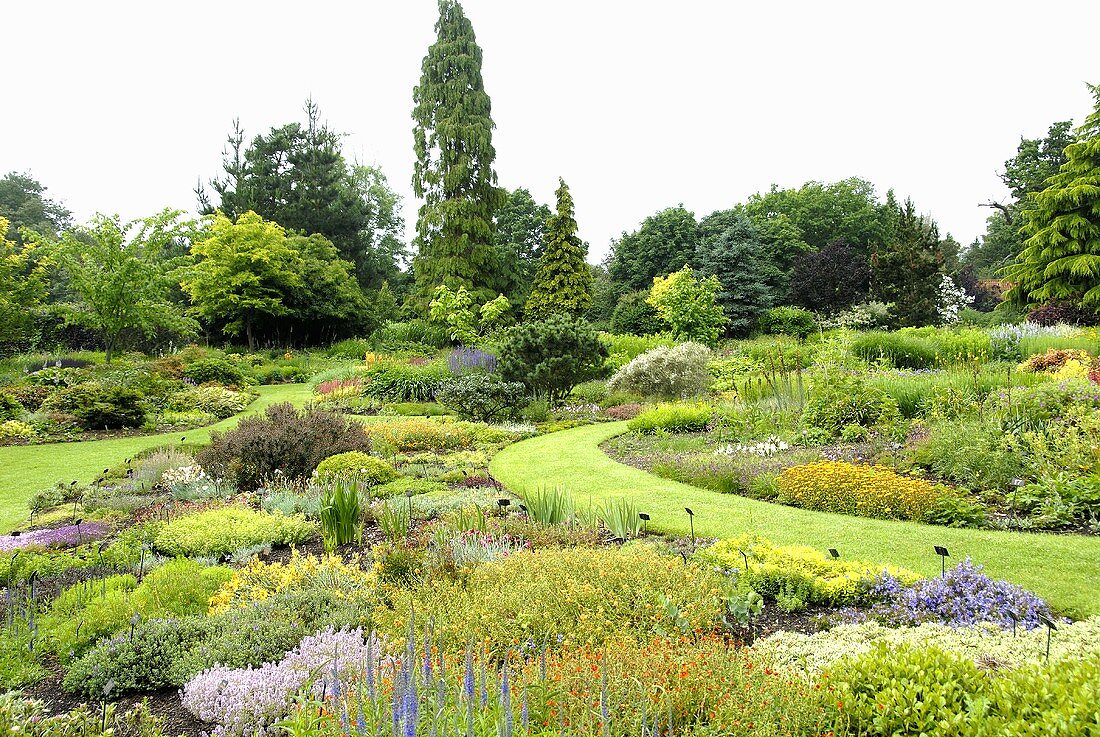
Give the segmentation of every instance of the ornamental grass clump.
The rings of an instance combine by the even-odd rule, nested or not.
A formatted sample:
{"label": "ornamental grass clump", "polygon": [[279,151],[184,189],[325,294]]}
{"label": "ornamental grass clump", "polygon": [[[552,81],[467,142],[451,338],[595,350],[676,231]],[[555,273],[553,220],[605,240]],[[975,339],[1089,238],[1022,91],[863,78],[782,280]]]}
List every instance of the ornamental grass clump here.
{"label": "ornamental grass clump", "polygon": [[778,476],[779,502],[814,510],[885,519],[922,520],[952,491],[948,488],[925,480],[900,475],[886,466],[873,466],[836,461],[822,461],[784,469]]}

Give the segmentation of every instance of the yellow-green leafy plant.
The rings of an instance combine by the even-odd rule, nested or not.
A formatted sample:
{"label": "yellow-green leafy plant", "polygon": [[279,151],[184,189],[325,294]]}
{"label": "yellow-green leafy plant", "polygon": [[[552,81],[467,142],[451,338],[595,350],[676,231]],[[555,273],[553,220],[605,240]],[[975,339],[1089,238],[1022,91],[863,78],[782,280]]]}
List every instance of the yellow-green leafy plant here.
{"label": "yellow-green leafy plant", "polygon": [[754,534],[747,534],[737,538],[721,540],[697,553],[695,557],[698,561],[735,574],[739,585],[744,585],[765,596],[774,597],[796,593],[803,598],[803,603],[833,606],[856,605],[867,603],[870,592],[883,572],[887,572],[906,585],[920,579],[920,575],[902,568],[865,561],[830,558],[816,549],[803,546],[775,546],[764,538]]}
{"label": "yellow-green leafy plant", "polygon": [[316,483],[325,484],[340,480],[354,480],[367,485],[382,484],[393,480],[398,474],[390,464],[383,460],[360,451],[351,451],[330,456],[319,463],[313,475]]}
{"label": "yellow-green leafy plant", "polygon": [[517,553],[474,567],[463,581],[427,580],[411,588],[392,590],[389,604],[374,611],[374,621],[379,632],[400,638],[408,631],[410,610],[414,610],[419,626],[432,618],[441,646],[462,649],[471,639],[502,648],[529,640],[554,647],[585,646],[597,647],[610,639],[622,637],[643,641],[652,637],[659,627],[673,627],[660,597],[665,596],[691,631],[710,631],[719,625],[723,611],[722,594],[725,583],[723,576],[712,568],[661,554],[641,543],[618,548],[596,549],[537,550]]}
{"label": "yellow-green leafy plant", "polygon": [[228,555],[244,548],[266,545],[285,545],[305,542],[317,532],[316,525],[299,516],[289,516],[252,510],[241,506],[229,506],[207,510],[175,520],[168,524],[160,525],[155,534],[154,546],[158,551],[168,555],[179,555],[217,557]]}

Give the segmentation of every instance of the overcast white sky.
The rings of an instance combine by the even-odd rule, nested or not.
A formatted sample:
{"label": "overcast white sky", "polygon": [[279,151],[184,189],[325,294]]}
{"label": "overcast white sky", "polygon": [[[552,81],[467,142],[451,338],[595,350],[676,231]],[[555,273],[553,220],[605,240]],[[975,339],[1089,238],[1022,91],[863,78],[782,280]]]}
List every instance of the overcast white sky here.
{"label": "overcast white sky", "polygon": [[[605,255],[610,240],[659,209],[682,203],[701,217],[769,187],[859,176],[908,196],[964,244],[985,230],[983,200],[1005,195],[996,174],[1024,136],[1040,137],[1054,120],[1082,121],[1093,103],[1084,82],[1100,83],[1100,56],[1091,33],[1100,27],[1100,2],[756,2],[553,0],[464,0],[484,54],[484,79],[493,104],[499,181],[506,187],[525,186],[549,204],[560,175],[573,189],[582,237],[590,241],[592,262]],[[417,205],[412,199],[411,94],[437,18],[435,0],[256,2],[198,0],[186,2],[36,2],[5,3],[0,172],[29,170],[83,221],[97,211],[140,217],[170,206],[193,210],[195,182],[219,173],[222,146],[236,116],[250,135],[302,117],[302,102],[311,95],[333,128],[347,132],[346,154],[380,166],[405,199],[410,233]]]}

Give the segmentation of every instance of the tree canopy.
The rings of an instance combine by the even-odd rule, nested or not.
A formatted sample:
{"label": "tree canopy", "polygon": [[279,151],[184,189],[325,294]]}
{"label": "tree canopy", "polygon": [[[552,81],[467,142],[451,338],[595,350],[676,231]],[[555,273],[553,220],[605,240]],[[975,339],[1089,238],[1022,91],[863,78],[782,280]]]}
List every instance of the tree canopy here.
{"label": "tree canopy", "polygon": [[622,236],[614,245],[609,265],[609,274],[619,294],[649,288],[655,277],[667,274],[693,261],[700,236],[698,224],[693,213],[687,210],[682,205],[663,210],[645,219],[637,231]]}

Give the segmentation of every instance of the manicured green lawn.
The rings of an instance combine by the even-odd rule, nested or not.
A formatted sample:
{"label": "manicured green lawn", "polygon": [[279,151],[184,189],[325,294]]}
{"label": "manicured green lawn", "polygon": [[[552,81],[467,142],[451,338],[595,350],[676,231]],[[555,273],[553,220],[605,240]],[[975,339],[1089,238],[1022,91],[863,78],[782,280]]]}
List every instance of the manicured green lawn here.
{"label": "manicured green lawn", "polygon": [[27,502],[34,493],[59,481],[77,480],[90,483],[104,468],[112,466],[141,451],[187,437],[187,442],[208,442],[211,430],[224,430],[235,426],[242,417],[260,412],[270,405],[287,401],[301,405],[310,397],[310,387],[302,383],[259,387],[260,396],[243,413],[208,427],[176,433],[93,441],[5,447],[0,449],[0,531],[8,531],[28,517]]}
{"label": "manicured green lawn", "polygon": [[619,496],[634,500],[639,511],[651,514],[653,528],[682,535],[689,532],[688,506],[695,512],[695,532],[700,537],[732,537],[753,530],[780,544],[806,544],[820,549],[837,548],[842,556],[905,566],[927,575],[939,574],[940,562],[932,545],[944,545],[950,553],[949,565],[968,556],[985,567],[988,574],[1020,584],[1043,596],[1056,608],[1075,617],[1100,613],[1100,538],[1079,536],[954,529],[913,523],[866,519],[804,510],[709,491],[660,478],[610,459],[598,446],[601,442],[626,430],[627,422],[618,422],[581,427],[530,439],[507,447],[493,458],[490,468],[494,477],[514,492],[543,487],[563,487],[572,494],[577,505],[597,504]]}

